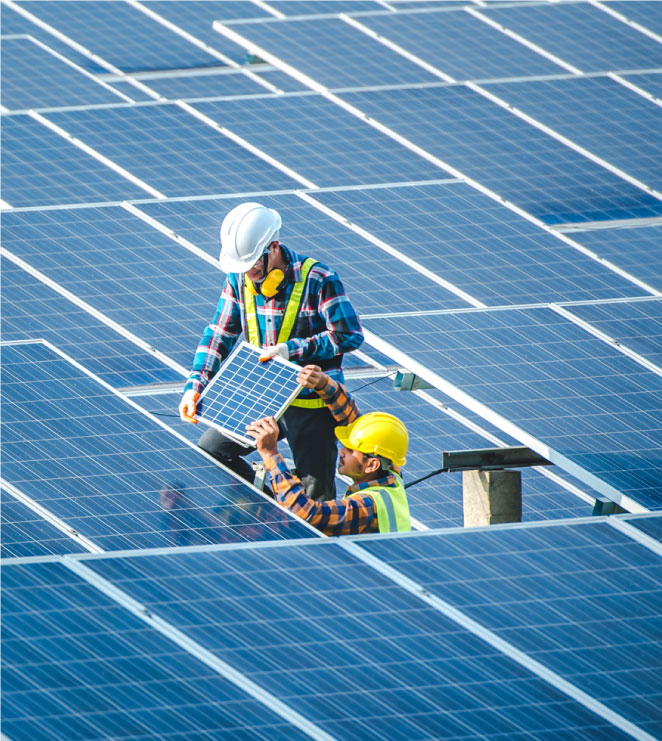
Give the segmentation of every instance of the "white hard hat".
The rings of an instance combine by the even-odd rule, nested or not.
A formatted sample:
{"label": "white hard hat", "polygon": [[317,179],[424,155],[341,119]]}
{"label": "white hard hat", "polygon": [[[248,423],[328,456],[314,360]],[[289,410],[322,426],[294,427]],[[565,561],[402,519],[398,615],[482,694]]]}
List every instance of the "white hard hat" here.
{"label": "white hard hat", "polygon": [[248,271],[255,263],[269,244],[278,240],[279,232],[282,222],[278,212],[255,202],[246,202],[235,207],[227,214],[222,223],[220,232],[221,248],[219,259],[222,270],[227,273],[242,273]]}

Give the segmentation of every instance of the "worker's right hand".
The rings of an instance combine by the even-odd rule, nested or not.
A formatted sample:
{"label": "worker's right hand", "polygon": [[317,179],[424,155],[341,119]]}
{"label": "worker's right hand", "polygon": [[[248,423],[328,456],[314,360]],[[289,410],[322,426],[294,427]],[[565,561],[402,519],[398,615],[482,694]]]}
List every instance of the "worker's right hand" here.
{"label": "worker's right hand", "polygon": [[322,388],[326,385],[327,375],[323,372],[319,366],[313,365],[307,365],[298,372],[297,381],[300,385],[311,389]]}
{"label": "worker's right hand", "polygon": [[197,424],[198,420],[194,418],[196,411],[196,405],[199,398],[200,394],[192,389],[190,389],[185,392],[179,405],[179,411],[181,420]]}

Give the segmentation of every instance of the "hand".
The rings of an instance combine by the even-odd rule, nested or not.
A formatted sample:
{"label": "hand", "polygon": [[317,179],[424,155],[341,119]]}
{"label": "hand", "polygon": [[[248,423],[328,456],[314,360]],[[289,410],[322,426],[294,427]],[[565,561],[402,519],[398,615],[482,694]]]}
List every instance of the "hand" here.
{"label": "hand", "polygon": [[259,358],[262,363],[272,358],[277,355],[286,360],[289,360],[289,351],[286,343],[279,343],[269,347],[262,348],[262,353]]}
{"label": "hand", "polygon": [[179,405],[179,412],[182,420],[196,424],[199,422],[194,417],[196,410],[196,405],[199,398],[200,394],[192,389],[190,389],[185,392]]}
{"label": "hand", "polygon": [[297,378],[298,383],[306,388],[313,389],[325,387],[328,376],[323,372],[319,366],[311,365],[307,365],[299,371]]}
{"label": "hand", "polygon": [[263,458],[270,455],[274,455],[278,453],[277,444],[279,433],[278,425],[274,417],[267,417],[260,420],[253,422],[247,426],[247,433],[256,440],[257,451],[261,454]]}

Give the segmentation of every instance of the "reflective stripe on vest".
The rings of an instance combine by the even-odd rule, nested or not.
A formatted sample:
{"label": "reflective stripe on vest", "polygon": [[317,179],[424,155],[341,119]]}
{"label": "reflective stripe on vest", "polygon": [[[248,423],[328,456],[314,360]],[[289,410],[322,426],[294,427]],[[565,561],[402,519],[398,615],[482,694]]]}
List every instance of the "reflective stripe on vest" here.
{"label": "reflective stripe on vest", "polygon": [[[318,261],[309,257],[303,262],[301,270],[301,280],[295,283],[285,309],[276,344],[286,342],[290,336],[299,310],[304,288],[311,268]],[[248,288],[244,279],[244,297],[246,328],[249,343],[257,347],[260,346],[259,328],[257,314],[257,309],[253,295]],[[321,399],[315,398],[313,399],[296,399],[291,402],[291,406],[306,408],[325,408],[325,402]]]}
{"label": "reflective stripe on vest", "polygon": [[396,475],[397,486],[391,487],[371,487],[361,490],[360,493],[371,497],[376,507],[379,533],[396,532],[406,532],[411,530],[411,522],[406,492],[401,479]]}

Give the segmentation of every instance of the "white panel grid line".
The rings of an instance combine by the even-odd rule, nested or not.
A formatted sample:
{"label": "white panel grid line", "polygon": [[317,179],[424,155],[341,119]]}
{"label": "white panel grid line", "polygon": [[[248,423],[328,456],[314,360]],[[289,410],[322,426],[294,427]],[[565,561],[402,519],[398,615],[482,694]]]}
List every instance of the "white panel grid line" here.
{"label": "white panel grid line", "polygon": [[266,12],[273,16],[277,18],[283,19],[287,17],[286,15],[272,6],[264,0],[251,0],[252,3]]}
{"label": "white panel grid line", "polygon": [[432,271],[427,269],[414,260],[408,257],[370,232],[353,223],[341,214],[319,202],[307,193],[297,190],[296,195],[306,202],[344,226],[358,234],[388,254],[394,257],[452,293],[466,301],[473,306],[483,308],[488,306]]}
{"label": "white panel grid line", "polygon": [[165,195],[105,156],[45,117],[40,114],[33,111],[29,111],[29,116],[88,154],[126,179],[138,186],[157,199],[162,199],[166,197]]}
{"label": "white panel grid line", "polygon": [[[435,398],[425,390],[414,390],[414,394],[432,406],[473,432],[499,447],[505,447],[509,445],[502,439],[488,431],[459,412],[449,407],[443,402]],[[547,467],[543,466],[534,466],[533,469],[580,499],[592,505],[594,504],[595,498],[578,487],[559,476]],[[386,368],[381,364],[376,362],[360,350],[356,350],[353,354],[377,368]]]}
{"label": "white panel grid line", "polygon": [[134,599],[79,561],[63,557],[61,563],[68,569],[174,643],[218,673],[288,722],[317,741],[337,741],[333,737],[253,681],[166,621],[153,613],[144,605]]}
{"label": "white panel grid line", "polygon": [[142,92],[155,99],[160,100],[165,100],[161,95],[139,81],[131,78],[123,73],[123,71],[53,27],[25,9],[14,0],[1,0],[2,3],[59,40],[100,66],[117,75]]}
{"label": "white panel grid line", "polygon": [[0,484],[4,490],[15,499],[70,538],[92,553],[105,553],[104,549],[97,545],[88,538],[77,531],[63,520],[25,494],[12,484],[4,479],[0,477]]}
{"label": "white panel grid line", "polygon": [[594,7],[602,11],[651,38],[662,44],[662,35],[656,33],[647,27],[640,24],[628,18],[608,5],[598,0],[587,0]]}
{"label": "white panel grid line", "polygon": [[560,239],[589,257],[599,262],[641,288],[655,295],[661,295],[658,291],[637,278],[574,241],[474,179],[469,177],[461,171],[427,151],[378,121],[367,115],[352,105],[347,103],[319,83],[261,47],[250,41],[219,21],[214,21],[213,28],[218,32],[237,42],[250,52],[256,54],[331,101],[361,120],[394,140],[456,178],[461,180],[483,194],[535,225]]}
{"label": "white panel grid line", "polygon": [[241,65],[175,24],[165,18],[137,0],[123,0],[128,4],[135,9],[171,31],[230,67],[241,70],[245,76],[249,77],[253,82],[275,93],[282,92],[279,88],[260,76],[251,71],[242,69]]}
{"label": "white panel grid line", "polygon": [[445,601],[430,592],[424,587],[362,548],[358,543],[352,541],[338,540],[339,546],[401,587],[488,644],[596,714],[639,741],[657,741],[654,737],[604,704],[582,690],[513,645]]}
{"label": "white panel grid line", "polygon": [[316,189],[317,186],[311,181],[299,174],[295,171],[263,151],[246,140],[199,111],[189,104],[181,100],[177,100],[176,105],[226,137],[230,139],[245,149],[277,169],[299,182],[307,188]]}
{"label": "white panel grid line", "polygon": [[662,107],[662,99],[658,98],[639,86],[615,72],[609,72],[608,76],[613,80],[639,95],[659,106]]}
{"label": "white panel grid line", "polygon": [[[657,190],[636,178],[563,135],[512,105],[503,99],[474,82],[466,81],[465,86],[554,139],[647,193],[662,200],[662,192]],[[458,82],[458,80],[416,56],[360,23],[353,21],[350,24],[388,48],[418,65],[447,82]]]}
{"label": "white panel grid line", "polygon": [[650,550],[659,556],[662,556],[662,543],[644,532],[635,526],[629,521],[618,516],[610,516],[606,518],[608,524]]}
{"label": "white panel grid line", "polygon": [[440,390],[444,393],[541,455],[552,463],[558,465],[576,478],[631,512],[636,513],[650,512],[647,508],[580,466],[505,418],[409,356],[369,330],[364,329],[365,340],[373,347],[396,361]]}
{"label": "white panel grid line", "polygon": [[[133,103],[133,99],[129,96],[119,91],[109,84],[58,52],[40,40],[30,35],[25,35],[21,37],[28,40],[48,53],[77,71],[84,76],[120,98],[126,102]],[[14,36],[14,38],[22,38],[19,36]]]}
{"label": "white panel grid line", "polygon": [[550,303],[549,308],[559,315],[567,319],[587,332],[613,347],[645,368],[657,375],[662,376],[662,368],[631,349],[619,341],[600,330],[589,322],[582,319],[574,314],[566,308],[556,303]]}

